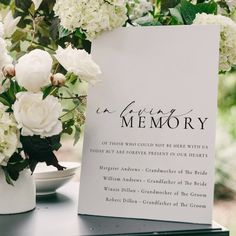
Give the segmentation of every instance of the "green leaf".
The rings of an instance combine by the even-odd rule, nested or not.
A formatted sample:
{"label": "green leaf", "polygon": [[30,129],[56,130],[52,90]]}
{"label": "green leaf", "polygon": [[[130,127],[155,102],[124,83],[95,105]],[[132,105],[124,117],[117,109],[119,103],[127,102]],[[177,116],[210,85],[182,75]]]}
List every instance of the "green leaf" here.
{"label": "green leaf", "polygon": [[196,16],[197,12],[195,6],[187,1],[186,0],[182,0],[181,3],[181,8],[180,6],[181,13],[184,19],[187,24],[192,24],[192,23]]}
{"label": "green leaf", "polygon": [[78,76],[73,73],[70,73],[68,77],[68,81],[72,84],[74,85],[77,81],[78,80]]}
{"label": "green leaf", "polygon": [[3,105],[11,107],[10,106],[12,105],[7,101],[8,100],[0,95],[0,101]]}
{"label": "green leaf", "polygon": [[162,0],[161,3],[161,11],[164,12],[162,11],[167,11],[169,8],[173,8],[177,6],[180,2],[180,0]]}
{"label": "green leaf", "polygon": [[11,1],[12,0],[0,0],[0,4],[1,3],[5,5],[9,5]]}
{"label": "green leaf", "polygon": [[56,135],[54,136],[53,136],[49,138],[48,139],[48,140],[50,143],[51,148],[56,151],[58,151],[61,147],[62,146],[60,142],[60,137],[61,139],[60,135]]}
{"label": "green leaf", "polygon": [[5,84],[8,79],[9,78],[5,78],[4,80],[3,78],[2,85],[4,85]]}
{"label": "green leaf", "polygon": [[15,181],[19,178],[19,174],[22,170],[26,169],[29,165],[28,159],[24,159],[17,153],[14,154],[17,156],[18,156],[19,160],[17,160],[14,162],[12,162],[12,160],[9,161],[7,166],[7,170],[11,179]]}
{"label": "green leaf", "polygon": [[[56,0],[44,0],[42,3],[42,7],[44,3],[46,6],[47,4],[47,8],[49,13],[52,12],[55,4]],[[44,7],[45,9],[45,6]]]}
{"label": "green leaf", "polygon": [[212,1],[208,3],[200,3],[196,5],[197,13],[204,13],[202,12],[209,14],[217,14],[217,3],[216,3],[213,1]]}
{"label": "green leaf", "polygon": [[9,162],[7,168],[8,168],[15,171],[19,172],[23,170],[28,167],[28,160],[26,159],[22,159],[22,160],[14,162]]}
{"label": "green leaf", "polygon": [[28,159],[23,159],[20,154],[15,152],[11,157],[8,162],[8,163],[6,167],[7,172],[11,179],[15,181],[18,179],[19,175],[20,172],[28,167],[29,165]]}
{"label": "green leaf", "polygon": [[4,167],[2,167],[3,170],[5,175],[5,179],[8,184],[14,186],[14,185],[10,177],[9,173],[8,173],[6,168]]}
{"label": "green leaf", "polygon": [[216,14],[217,10],[217,4],[214,2],[213,1],[208,3],[200,3],[195,5],[191,3],[186,0],[181,0],[181,4],[180,9],[182,16],[186,24],[192,24],[194,19],[195,19],[197,13],[203,13],[212,14]]}
{"label": "green leaf", "polygon": [[75,32],[75,35],[81,39],[84,40],[86,39],[86,37],[85,33],[80,30],[82,29],[77,28]]}
{"label": "green leaf", "polygon": [[204,0],[197,0],[198,5],[200,3],[204,3],[206,1]]}
{"label": "green leaf", "polygon": [[75,122],[74,119],[70,119],[70,120],[63,122],[63,133],[65,133],[71,135],[73,132],[73,128],[71,127],[73,127]]}
{"label": "green leaf", "polygon": [[71,34],[72,32],[67,29],[66,29],[60,25],[59,28],[59,39],[63,38]]}
{"label": "green leaf", "polygon": [[36,5],[32,4],[31,5],[28,9],[28,10],[30,14],[30,15],[34,16],[35,14],[35,6]]}
{"label": "green leaf", "polygon": [[47,165],[51,165],[55,166],[59,170],[64,169],[58,163],[58,161],[54,153],[51,144],[52,146],[51,139],[49,138],[42,138],[39,136],[22,136],[21,135],[20,140],[23,146],[23,148],[25,152],[29,158],[29,165],[32,172],[33,172],[38,162],[46,162]]}
{"label": "green leaf", "polygon": [[9,95],[9,90],[1,94],[0,95],[1,100],[4,105],[11,107],[11,106],[14,102],[16,100]]}
{"label": "green leaf", "polygon": [[30,0],[15,0],[15,5],[18,9],[19,8],[24,11],[28,11],[28,10],[30,7],[32,3],[32,1]]}
{"label": "green leaf", "polygon": [[14,43],[10,46],[10,51],[13,51],[20,52],[21,48],[20,45],[20,41],[18,41]]}
{"label": "green leaf", "polygon": [[10,80],[10,87],[7,92],[8,97],[12,105],[15,101],[16,99],[16,94],[21,91],[21,89],[17,82],[12,80]]}
{"label": "green leaf", "polygon": [[52,85],[49,86],[43,89],[43,99],[44,99],[49,95],[56,95],[59,89],[59,88]]}
{"label": "green leaf", "polygon": [[15,181],[19,178],[20,173],[18,171],[9,169],[8,172],[11,179]]}
{"label": "green leaf", "polygon": [[8,94],[12,101],[15,101],[15,88],[14,83],[11,79],[10,82],[10,87],[8,91]]}
{"label": "green leaf", "polygon": [[162,25],[159,21],[158,19],[154,19],[153,21],[142,23],[138,25],[145,26],[158,26]]}
{"label": "green leaf", "polygon": [[25,40],[27,37],[27,32],[23,31],[25,30],[17,29],[14,33],[11,38],[12,42],[12,43],[16,43],[20,41],[21,39],[22,41]]}
{"label": "green leaf", "polygon": [[184,24],[184,22],[181,14],[178,8],[171,8],[169,9],[171,16],[175,18],[179,24]]}

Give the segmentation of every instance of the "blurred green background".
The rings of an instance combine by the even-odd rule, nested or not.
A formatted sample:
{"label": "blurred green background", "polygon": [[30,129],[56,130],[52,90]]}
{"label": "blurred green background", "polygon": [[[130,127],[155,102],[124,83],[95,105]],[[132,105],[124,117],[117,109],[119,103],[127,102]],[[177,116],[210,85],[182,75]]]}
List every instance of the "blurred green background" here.
{"label": "blurred green background", "polygon": [[227,73],[219,76],[218,103],[218,117],[217,122],[216,145],[216,158],[215,165],[216,169],[215,182],[215,199],[214,216],[214,220],[229,228],[231,236],[236,236],[236,199],[235,195],[236,189],[236,72],[234,69],[231,73]]}

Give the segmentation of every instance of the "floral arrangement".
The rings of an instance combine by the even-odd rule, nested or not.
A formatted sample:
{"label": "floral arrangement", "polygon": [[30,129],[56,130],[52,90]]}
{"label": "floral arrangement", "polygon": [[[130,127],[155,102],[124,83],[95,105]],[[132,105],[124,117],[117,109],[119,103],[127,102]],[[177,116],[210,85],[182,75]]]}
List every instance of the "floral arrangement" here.
{"label": "floral arrangement", "polygon": [[[65,49],[59,48],[55,53],[54,57],[64,68],[67,71],[65,75],[61,73],[52,73],[53,57],[47,52],[40,49],[35,49],[20,57],[15,64],[5,64],[2,68],[2,91],[0,95],[0,164],[5,174],[8,183],[12,185],[12,180],[17,180],[20,171],[29,166],[32,172],[33,172],[38,162],[45,162],[49,165],[55,166],[59,171],[65,167],[60,166],[56,157],[52,151],[60,149],[60,138],[63,133],[72,133],[72,127],[76,128],[75,139],[77,141],[81,124],[76,117],[83,114],[81,110],[84,106],[84,95],[75,94],[64,98],[63,94],[79,80],[84,80],[95,84],[97,76],[101,73],[99,68],[93,61],[90,55],[83,50],[74,49],[70,46]],[[63,99],[71,99],[75,105],[72,109],[68,109],[63,104]],[[79,63],[67,63],[72,60]],[[12,60],[5,60],[6,63]],[[74,112],[78,107],[77,113]],[[6,54],[7,59],[10,56]]]}
{"label": "floral arrangement", "polygon": [[95,0],[91,1],[83,0],[79,1],[75,0],[71,1],[72,0],[63,1],[65,0],[57,0],[54,8],[55,14],[61,19],[60,23],[62,26],[70,31],[78,31],[85,34],[88,39],[93,39],[100,33],[107,30],[110,30],[123,25],[127,19],[127,10],[123,0]]}
{"label": "floral arrangement", "polygon": [[45,162],[49,165],[53,165],[60,170],[64,169],[59,164],[54,152],[61,147],[60,141],[63,134],[73,135],[76,144],[85,120],[86,93],[83,89],[85,83],[95,84],[99,79],[101,72],[100,67],[91,59],[90,50],[92,41],[102,33],[123,26],[130,27],[167,25],[214,24],[220,25],[221,29],[220,56],[219,72],[227,72],[234,68],[236,61],[236,2],[228,0],[111,0],[0,0],[0,166],[4,171],[7,181],[10,185],[18,178],[20,171],[29,167],[33,172],[38,162]]}

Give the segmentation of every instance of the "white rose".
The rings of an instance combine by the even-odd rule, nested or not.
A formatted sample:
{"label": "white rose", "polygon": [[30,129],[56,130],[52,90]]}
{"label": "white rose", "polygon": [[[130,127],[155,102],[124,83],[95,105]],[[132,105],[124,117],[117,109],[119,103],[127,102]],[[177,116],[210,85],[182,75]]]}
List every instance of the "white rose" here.
{"label": "white rose", "polygon": [[42,98],[43,94],[41,92],[37,93],[25,92],[21,92],[17,94],[16,101],[13,106],[14,115],[16,120],[19,125],[19,128],[22,128],[21,134],[24,136],[28,136],[39,135],[42,137],[50,137],[59,134],[62,130],[62,126],[61,122],[59,118],[62,112],[62,108],[60,103],[58,99],[50,95],[44,99]]}
{"label": "white rose", "polygon": [[76,75],[81,79],[86,81],[92,84],[94,84],[98,81],[99,81],[98,77],[101,73],[101,71],[99,67],[92,59],[91,55],[89,54],[84,50],[75,49],[70,46],[72,45],[70,45],[65,49],[64,49],[59,46],[55,56],[56,58],[59,62],[68,72],[72,72]]}
{"label": "white rose", "polygon": [[15,67],[16,77],[17,82],[18,81],[19,85],[24,87],[25,88],[29,91],[34,92],[38,92],[42,87],[47,85],[50,84],[50,77],[52,65],[53,61],[49,53],[45,51],[38,49],[36,49],[21,57]]}
{"label": "white rose", "polygon": [[21,18],[22,17],[18,17],[14,18],[11,11],[9,11],[5,17],[3,21],[4,27],[4,37],[6,38],[10,38],[15,31],[16,31],[16,27],[19,22]]}

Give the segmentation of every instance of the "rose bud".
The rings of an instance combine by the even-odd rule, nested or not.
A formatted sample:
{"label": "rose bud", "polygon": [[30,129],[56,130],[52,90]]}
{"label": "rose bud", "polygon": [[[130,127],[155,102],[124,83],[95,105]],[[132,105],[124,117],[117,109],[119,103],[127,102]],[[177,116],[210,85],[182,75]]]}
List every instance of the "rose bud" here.
{"label": "rose bud", "polygon": [[50,78],[52,85],[57,86],[63,86],[65,83],[66,79],[64,75],[60,73],[57,73],[53,75],[52,74]]}
{"label": "rose bud", "polygon": [[4,76],[7,77],[7,76],[10,77],[14,77],[15,75],[15,66],[13,64],[9,64],[5,66],[4,66],[2,70]]}

